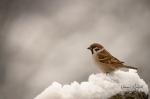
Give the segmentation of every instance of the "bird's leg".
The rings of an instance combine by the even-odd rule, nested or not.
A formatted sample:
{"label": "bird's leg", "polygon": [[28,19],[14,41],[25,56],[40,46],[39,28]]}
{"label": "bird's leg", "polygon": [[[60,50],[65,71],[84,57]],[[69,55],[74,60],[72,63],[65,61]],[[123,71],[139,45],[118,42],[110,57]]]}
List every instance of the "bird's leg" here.
{"label": "bird's leg", "polygon": [[109,76],[109,72],[106,72],[106,76]]}

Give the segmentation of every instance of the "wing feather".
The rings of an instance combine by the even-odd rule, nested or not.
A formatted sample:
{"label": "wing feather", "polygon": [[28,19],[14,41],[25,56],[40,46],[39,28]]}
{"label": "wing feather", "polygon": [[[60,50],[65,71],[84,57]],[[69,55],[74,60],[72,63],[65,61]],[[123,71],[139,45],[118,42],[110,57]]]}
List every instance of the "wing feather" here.
{"label": "wing feather", "polygon": [[108,51],[104,50],[103,52],[98,53],[98,57],[100,62],[107,64],[120,64],[125,63],[121,61],[111,55]]}

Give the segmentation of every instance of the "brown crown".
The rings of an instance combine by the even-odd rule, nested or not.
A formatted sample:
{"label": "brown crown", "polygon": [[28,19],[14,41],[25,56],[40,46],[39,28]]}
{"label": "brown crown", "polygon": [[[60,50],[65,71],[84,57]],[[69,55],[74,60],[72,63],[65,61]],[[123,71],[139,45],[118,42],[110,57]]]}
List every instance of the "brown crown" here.
{"label": "brown crown", "polygon": [[90,49],[92,49],[97,47],[101,49],[102,47],[103,49],[103,46],[97,43],[94,43],[90,45],[91,46],[87,48]]}

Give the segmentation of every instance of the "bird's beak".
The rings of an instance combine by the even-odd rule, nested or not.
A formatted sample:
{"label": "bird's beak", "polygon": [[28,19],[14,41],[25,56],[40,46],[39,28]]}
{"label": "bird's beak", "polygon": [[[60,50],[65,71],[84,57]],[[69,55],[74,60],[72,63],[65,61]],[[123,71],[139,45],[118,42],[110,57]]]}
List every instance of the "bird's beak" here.
{"label": "bird's beak", "polygon": [[86,48],[92,52],[92,55],[94,53],[91,47]]}
{"label": "bird's beak", "polygon": [[91,48],[89,47],[86,49],[91,50]]}

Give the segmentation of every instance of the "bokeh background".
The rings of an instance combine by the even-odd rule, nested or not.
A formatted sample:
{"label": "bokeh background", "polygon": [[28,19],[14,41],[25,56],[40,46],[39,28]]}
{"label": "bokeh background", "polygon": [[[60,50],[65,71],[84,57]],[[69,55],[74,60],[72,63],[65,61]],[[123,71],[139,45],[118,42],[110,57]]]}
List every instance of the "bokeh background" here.
{"label": "bokeh background", "polygon": [[133,65],[139,68],[139,74],[150,86],[150,78],[149,76],[150,68],[150,1],[148,0],[0,0],[0,99],[32,99],[43,90],[53,82],[55,81],[59,82],[63,84],[68,84],[73,81],[77,81],[79,82],[87,80],[90,74],[99,72],[98,68],[94,65],[92,60],[91,53],[86,49],[90,44],[94,42],[98,42],[102,44],[115,56],[124,61],[129,65]]}

